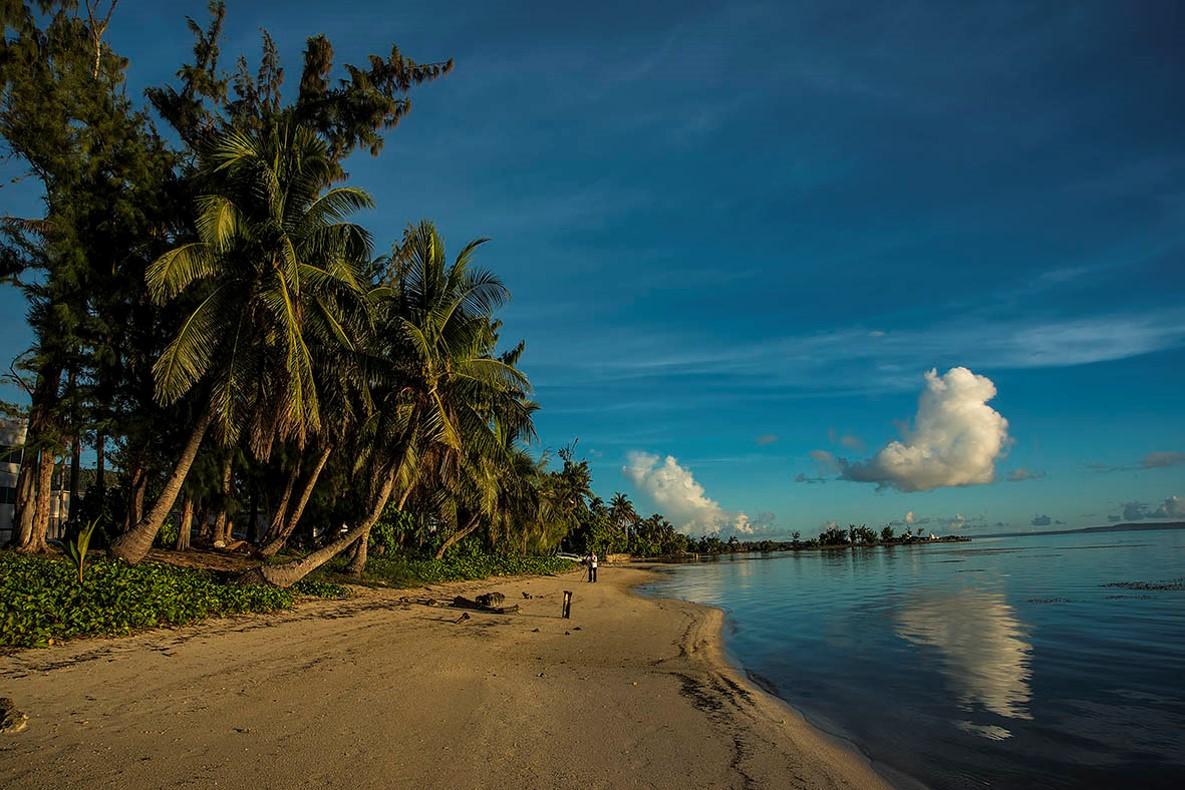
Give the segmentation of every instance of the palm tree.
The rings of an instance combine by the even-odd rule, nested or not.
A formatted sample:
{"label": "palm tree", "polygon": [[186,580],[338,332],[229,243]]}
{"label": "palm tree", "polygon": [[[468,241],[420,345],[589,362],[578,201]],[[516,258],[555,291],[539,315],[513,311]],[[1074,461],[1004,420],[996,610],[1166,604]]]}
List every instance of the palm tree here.
{"label": "palm tree", "polygon": [[508,357],[494,355],[498,326],[492,312],[510,296],[500,281],[490,273],[472,267],[472,254],[483,241],[470,242],[449,265],[440,236],[430,222],[410,227],[391,261],[392,272],[383,294],[386,303],[376,308],[376,346],[369,352],[378,362],[374,400],[377,413],[370,462],[372,486],[369,509],[344,536],[296,562],[257,568],[248,575],[286,588],[359,540],[353,568],[365,562],[367,536],[394,493],[399,495],[401,508],[416,486],[427,482],[450,484],[458,480],[467,457],[497,456],[499,447],[494,415],[507,422],[529,423],[528,381]]}
{"label": "palm tree", "polygon": [[630,548],[630,532],[632,525],[638,521],[638,515],[632,503],[624,493],[616,492],[610,500],[610,511],[613,524],[621,530],[626,539],[625,542],[627,553]]}
{"label": "palm tree", "polygon": [[243,435],[256,457],[267,457],[276,441],[290,442],[300,449],[321,426],[314,361],[306,334],[314,322],[348,348],[352,343],[341,323],[344,303],[363,298],[358,269],[369,257],[369,233],[345,219],[351,212],[371,206],[371,197],[357,188],[330,185],[336,170],[325,143],[314,133],[281,114],[257,132],[230,130],[218,135],[203,154],[198,177],[209,187],[196,203],[195,240],[174,247],[151,265],[145,275],[150,295],[160,305],[184,295],[196,303],[153,368],[158,402],[171,404],[188,395],[199,400],[198,417],[155,505],[129,530],[112,543],[111,553],[132,563],[142,560],[171,508],[210,425],[224,446],[234,445]]}

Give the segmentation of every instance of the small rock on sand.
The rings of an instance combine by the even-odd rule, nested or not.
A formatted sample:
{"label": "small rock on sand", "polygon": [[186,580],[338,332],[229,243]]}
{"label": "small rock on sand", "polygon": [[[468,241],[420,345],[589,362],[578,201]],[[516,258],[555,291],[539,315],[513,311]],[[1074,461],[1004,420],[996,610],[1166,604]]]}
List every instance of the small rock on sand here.
{"label": "small rock on sand", "polygon": [[28,716],[16,708],[12,698],[0,698],[0,734],[15,734],[21,732],[27,728]]}

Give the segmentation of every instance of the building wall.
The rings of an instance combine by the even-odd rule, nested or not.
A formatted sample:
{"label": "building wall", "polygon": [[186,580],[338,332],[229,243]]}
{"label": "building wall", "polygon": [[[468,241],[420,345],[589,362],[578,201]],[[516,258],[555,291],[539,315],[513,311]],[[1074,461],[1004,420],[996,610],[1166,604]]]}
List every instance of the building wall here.
{"label": "building wall", "polygon": [[22,450],[25,439],[26,427],[25,420],[0,420],[0,546],[6,544],[12,535],[16,486],[20,466]]}

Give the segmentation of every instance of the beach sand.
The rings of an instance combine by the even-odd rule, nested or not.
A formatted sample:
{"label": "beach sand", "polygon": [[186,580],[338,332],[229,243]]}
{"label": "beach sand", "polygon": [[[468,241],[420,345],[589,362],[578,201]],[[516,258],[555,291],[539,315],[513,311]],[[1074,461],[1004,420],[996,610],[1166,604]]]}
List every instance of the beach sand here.
{"label": "beach sand", "polygon": [[[9,696],[31,718],[26,732],[0,737],[0,786],[30,788],[116,787],[343,788],[875,788],[888,786],[857,752],[817,731],[789,708],[750,685],[724,661],[719,644],[721,612],[687,603],[642,598],[628,589],[648,577],[645,569],[603,567],[594,586],[576,574],[438,585],[423,591],[360,590],[349,601],[312,601],[277,615],[240,617],[111,640],[91,639],[0,656],[0,696]],[[474,613],[460,623],[458,610],[398,603],[401,595],[448,598],[495,590],[522,607],[516,615]],[[575,591],[571,620],[559,618],[564,589]]]}

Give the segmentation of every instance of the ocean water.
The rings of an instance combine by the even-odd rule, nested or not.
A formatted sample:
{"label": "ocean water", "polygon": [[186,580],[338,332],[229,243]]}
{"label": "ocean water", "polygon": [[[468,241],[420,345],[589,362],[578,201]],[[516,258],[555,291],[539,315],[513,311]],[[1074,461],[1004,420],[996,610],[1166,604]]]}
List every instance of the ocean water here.
{"label": "ocean water", "polygon": [[856,744],[893,781],[936,788],[1185,788],[1185,590],[1160,583],[1185,580],[1185,529],[978,539],[968,543],[738,556],[673,567],[646,592],[718,606],[727,611],[726,646],[733,661],[817,725]]}

